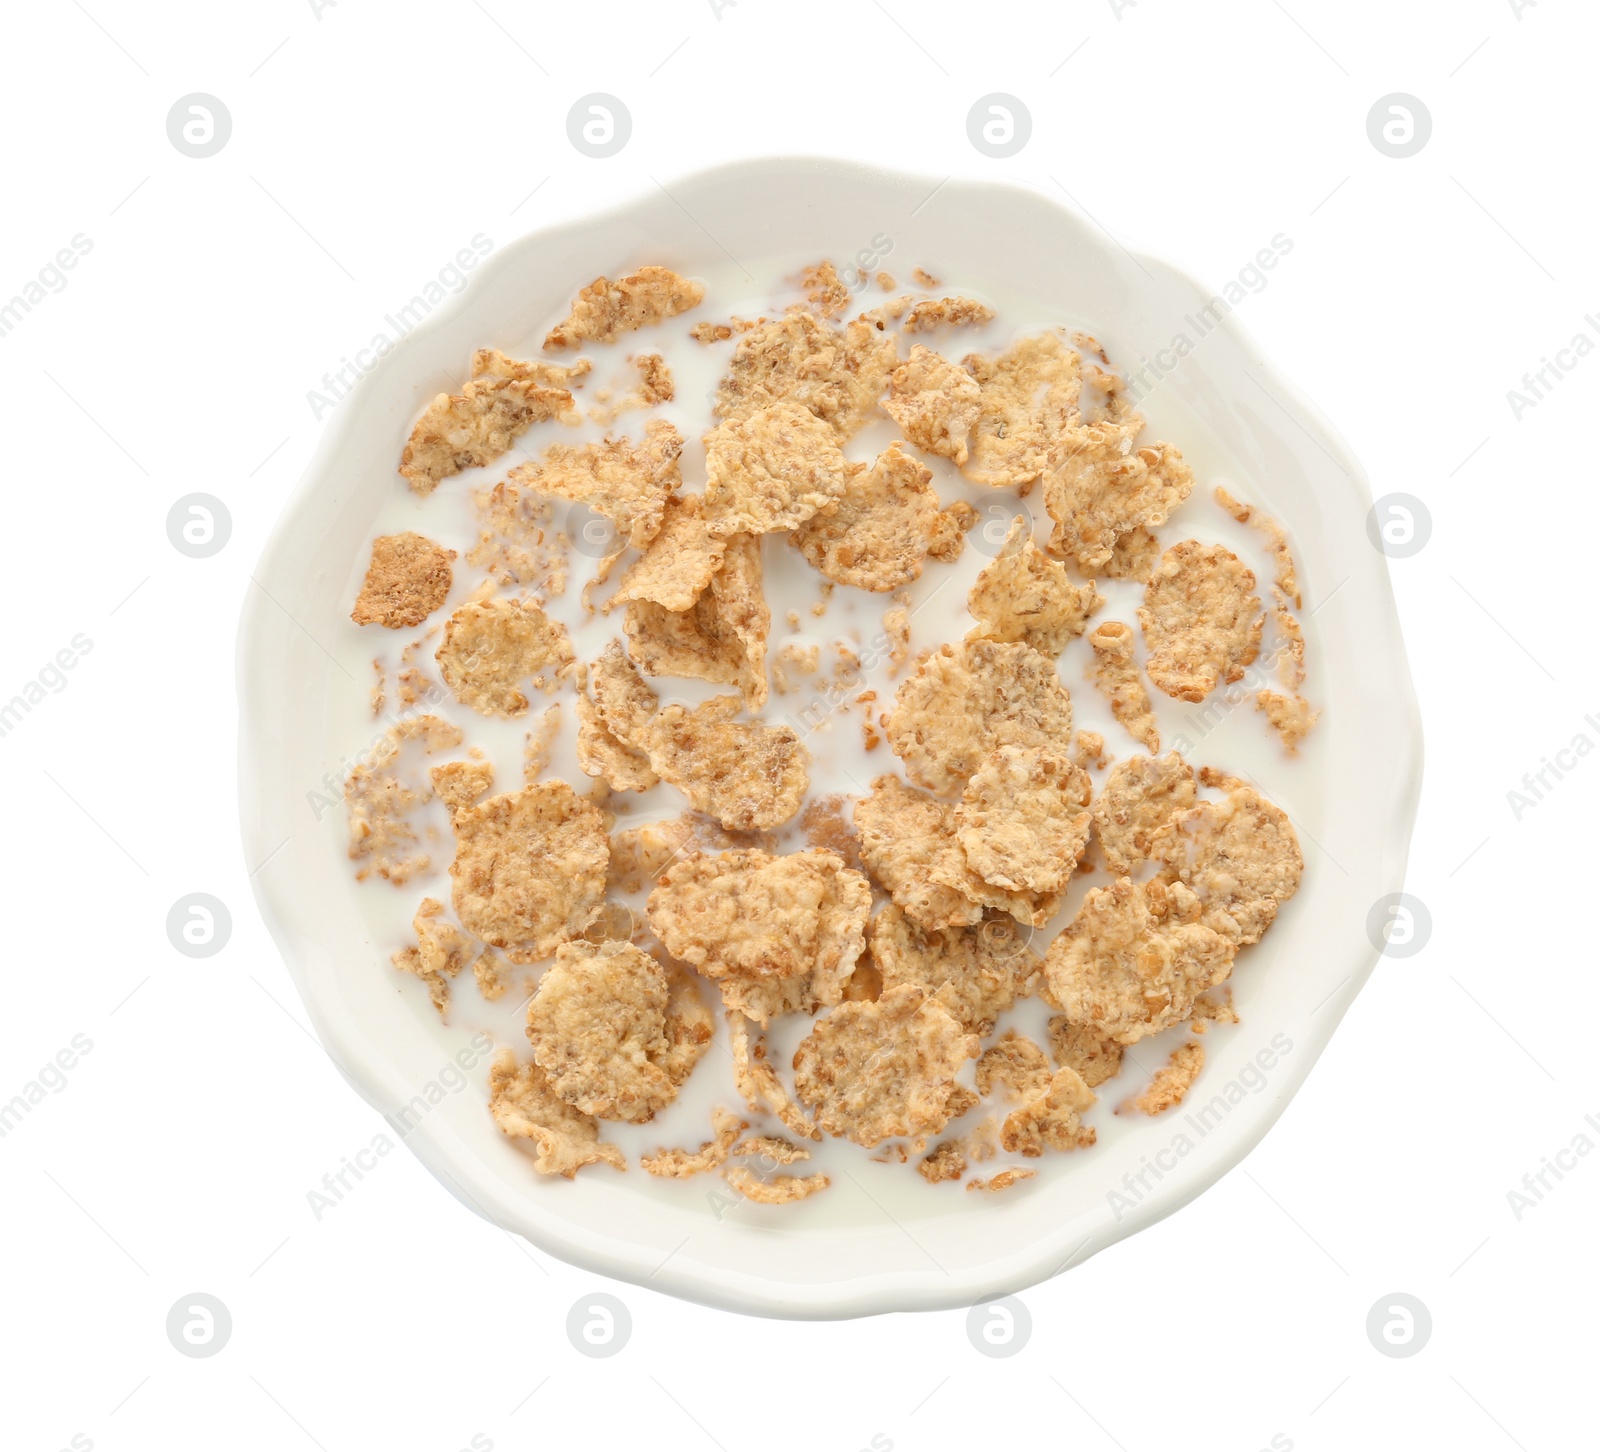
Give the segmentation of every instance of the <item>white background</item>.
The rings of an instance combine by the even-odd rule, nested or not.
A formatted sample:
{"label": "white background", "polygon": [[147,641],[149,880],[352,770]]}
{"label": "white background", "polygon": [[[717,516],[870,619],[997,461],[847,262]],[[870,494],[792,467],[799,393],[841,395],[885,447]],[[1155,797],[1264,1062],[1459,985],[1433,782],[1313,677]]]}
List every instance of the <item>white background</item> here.
{"label": "white background", "polygon": [[[93,646],[0,744],[12,866],[0,1101],[21,1090],[79,1034],[93,1047],[3,1140],[5,1447],[438,1449],[642,1442],[691,1448],[952,1447],[1037,1436],[1080,1448],[1568,1448],[1589,1423],[1600,1155],[1584,1157],[1518,1218],[1506,1195],[1600,1117],[1591,1028],[1594,761],[1586,756],[1519,818],[1506,794],[1579,734],[1600,743],[1592,600],[1595,480],[1590,428],[1600,357],[1585,357],[1519,420],[1506,398],[1598,310],[1592,66],[1600,25],[1570,0],[1394,0],[984,4],[676,0],[600,9],[467,0],[129,4],[54,0],[8,13],[0,113],[9,140],[0,301],[82,234],[93,248],[0,343],[8,447],[0,700],[20,691],[80,632]],[[1432,513],[1427,547],[1392,566],[1428,732],[1428,777],[1407,888],[1432,910],[1432,940],[1413,958],[1384,960],[1302,1092],[1251,1159],[1184,1212],[1025,1296],[1033,1334],[1009,1360],[978,1355],[957,1312],[808,1326],[738,1318],[574,1272],[467,1213],[406,1154],[392,1155],[318,1222],[306,1195],[383,1127],[318,1049],[254,909],[235,826],[233,630],[259,547],[319,437],[306,394],[479,231],[496,243],[718,160],[768,152],[816,152],[1062,191],[1119,239],[1175,259],[1218,289],[1280,231],[1295,247],[1238,316],[1352,443],[1378,494],[1413,493]],[[603,1288],[630,1308],[633,1338],[612,1360],[581,1357],[564,1332],[573,1302]],[[567,143],[567,108],[593,90],[623,99],[635,130],[621,154],[593,161]],[[230,905],[233,937],[215,958],[180,957],[163,928],[171,904],[200,890]],[[213,559],[186,559],[166,539],[171,503],[198,490],[227,501],[234,535]],[[215,1358],[180,1357],[164,1333],[169,1306],[198,1290],[227,1304],[234,1332]],[[967,110],[995,90],[1025,102],[1034,134],[1013,159],[989,161],[967,142]],[[168,143],[167,110],[196,90],[224,100],[234,132],[218,155],[197,161]],[[1429,1307],[1432,1340],[1410,1359],[1380,1356],[1364,1330],[1370,1306],[1398,1290]],[[1434,133],[1415,157],[1392,160],[1368,141],[1367,111],[1391,91],[1423,99]]]}

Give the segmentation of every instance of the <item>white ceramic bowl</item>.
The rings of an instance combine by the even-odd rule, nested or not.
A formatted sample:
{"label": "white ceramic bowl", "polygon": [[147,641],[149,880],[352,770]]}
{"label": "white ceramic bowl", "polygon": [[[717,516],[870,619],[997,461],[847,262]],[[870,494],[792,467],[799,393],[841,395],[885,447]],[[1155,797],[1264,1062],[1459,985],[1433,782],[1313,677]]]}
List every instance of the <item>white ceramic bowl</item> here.
{"label": "white ceramic bowl", "polygon": [[1349,450],[1225,315],[1163,385],[1235,458],[1294,539],[1315,622],[1323,718],[1310,794],[1318,799],[1304,887],[1256,952],[1243,1025],[1210,1038],[1207,1072],[1181,1114],[1118,1126],[1117,1137],[1019,1194],[962,1196],[951,1186],[889,1205],[857,1181],[790,1211],[727,1216],[704,1190],[596,1169],[570,1182],[535,1177],[525,1156],[501,1137],[484,1108],[486,1064],[477,1053],[465,1090],[446,1067],[465,1043],[398,990],[352,896],[349,864],[307,800],[330,771],[326,728],[335,662],[316,639],[344,626],[351,569],[393,489],[398,449],[423,402],[457,380],[473,348],[531,333],[587,279],[655,261],[689,273],[734,258],[803,254],[849,260],[875,235],[891,236],[899,259],[935,258],[956,277],[990,278],[1092,324],[1119,364],[1160,357],[1212,301],[1209,291],[1165,262],[1131,253],[1054,200],[1011,185],[947,182],[832,161],[789,159],[741,163],[680,180],[609,212],[521,238],[486,259],[463,294],[403,340],[344,401],[258,566],[239,632],[240,783],[245,849],[260,905],[324,1046],[359,1093],[388,1116],[442,1082],[404,1140],[466,1205],[567,1261],[694,1300],[776,1317],[835,1317],[970,1304],[1047,1278],[1178,1208],[1239,1162],[1282,1112],[1378,959],[1366,925],[1373,903],[1400,888],[1421,777],[1421,732],[1384,559],[1367,538],[1368,486]]}

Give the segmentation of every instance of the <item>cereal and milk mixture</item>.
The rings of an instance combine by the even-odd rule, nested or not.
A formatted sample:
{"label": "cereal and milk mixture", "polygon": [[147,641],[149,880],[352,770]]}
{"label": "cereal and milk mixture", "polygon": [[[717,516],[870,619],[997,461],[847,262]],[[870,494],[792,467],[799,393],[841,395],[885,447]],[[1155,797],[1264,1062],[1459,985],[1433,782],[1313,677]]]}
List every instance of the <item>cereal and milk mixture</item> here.
{"label": "cereal and milk mixture", "polygon": [[[1192,471],[1178,444],[1152,435],[1116,365],[1092,336],[1051,327],[1001,336],[993,308],[924,272],[842,276],[826,260],[788,275],[754,316],[736,316],[698,281],[657,265],[589,284],[525,357],[483,347],[414,422],[395,462],[414,526],[372,539],[349,610],[371,662],[369,742],[343,784],[349,859],[364,891],[403,895],[411,932],[390,946],[396,980],[446,1019],[494,1007],[503,1042],[482,1090],[486,1115],[526,1151],[530,1178],[629,1171],[676,1179],[717,1176],[730,1194],[774,1207],[824,1193],[832,1179],[806,1162],[836,1139],[941,1193],[1023,1186],[1050,1157],[1093,1150],[1105,1114],[1166,1114],[1204,1074],[1207,1027],[1237,1022],[1229,981],[1300,883],[1303,859],[1292,821],[1233,763],[1201,761],[1203,744],[1163,742],[1157,702],[1203,703],[1251,674],[1254,689],[1229,696],[1275,751],[1294,754],[1314,725],[1293,549],[1277,521]],[[1260,537],[1274,576],[1266,585],[1232,549],[1167,524],[1189,497]],[[1088,700],[1107,731],[1074,722]]]}

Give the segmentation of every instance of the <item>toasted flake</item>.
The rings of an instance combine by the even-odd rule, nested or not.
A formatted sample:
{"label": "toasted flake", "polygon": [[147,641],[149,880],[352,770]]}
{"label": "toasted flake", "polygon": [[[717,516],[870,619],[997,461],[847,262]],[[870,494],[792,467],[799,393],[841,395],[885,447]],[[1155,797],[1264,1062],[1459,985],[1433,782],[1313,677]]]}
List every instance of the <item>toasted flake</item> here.
{"label": "toasted flake", "polygon": [[940,1003],[968,1031],[983,1037],[992,1029],[999,1015],[1009,1008],[1040,966],[1039,957],[1007,931],[990,931],[988,924],[923,932],[892,902],[872,920],[870,944],[873,964],[879,969],[884,994],[906,985],[916,986]]}
{"label": "toasted flake", "polygon": [[776,857],[755,849],[739,849],[715,855],[693,854],[667,869],[648,900],[650,924],[669,952],[709,978],[722,981],[726,1002],[764,1025],[774,1014],[837,1004],[865,945],[865,927],[871,907],[870,884],[832,852],[808,851]]}
{"label": "toasted flake", "polygon": [[1257,941],[1272,923],[1280,906],[1297,892],[1304,862],[1292,824],[1284,812],[1251,787],[1210,767],[1200,772],[1202,783],[1228,791],[1225,799],[1200,801],[1175,817],[1154,837],[1150,853],[1197,896],[1207,925],[1229,941],[1243,947]]}
{"label": "toasted flake", "polygon": [[804,1139],[820,1140],[820,1132],[788,1094],[767,1061],[765,1039],[760,1035],[752,1036],[750,1020],[736,1010],[727,1013],[735,1085],[752,1111],[772,1113],[792,1133]]}
{"label": "toasted flake", "polygon": [[579,767],[586,775],[603,780],[609,789],[616,792],[650,790],[660,779],[651,767],[646,753],[623,742],[611,730],[602,711],[588,695],[580,694],[575,701],[578,720],[577,753]]}
{"label": "toasted flake", "polygon": [[1198,1041],[1190,1040],[1174,1049],[1167,1064],[1153,1076],[1152,1082],[1134,1099],[1134,1106],[1147,1115],[1156,1116],[1181,1104],[1203,1069],[1205,1060],[1204,1048]]}
{"label": "toasted flake", "polygon": [[442,1017],[449,997],[449,979],[455,977],[472,958],[475,950],[474,939],[444,918],[444,905],[435,899],[425,896],[414,917],[412,926],[418,942],[394,954],[391,960],[396,968],[412,973],[427,985],[432,1002]]}
{"label": "toasted flake", "polygon": [[441,481],[467,468],[485,465],[499,457],[534,423],[571,414],[574,399],[565,384],[588,369],[586,364],[568,370],[544,364],[519,363],[491,350],[482,350],[474,357],[473,376],[458,394],[438,394],[417,421],[402,452],[400,472],[415,493],[429,495]]}
{"label": "toasted flake", "polygon": [[358,625],[377,624],[394,630],[418,625],[443,604],[453,582],[450,562],[456,558],[456,551],[446,549],[414,531],[377,537],[373,542],[371,561],[350,618]]}
{"label": "toasted flake", "polygon": [[491,488],[476,489],[472,497],[480,528],[479,540],[467,554],[467,561],[503,586],[528,586],[539,600],[564,595],[567,583],[567,540],[564,532],[555,526],[552,501],[502,481]]}
{"label": "toasted flake", "polygon": [[592,1163],[607,1163],[622,1171],[627,1165],[619,1147],[600,1141],[597,1120],[565,1103],[551,1090],[547,1076],[534,1061],[519,1066],[509,1047],[497,1054],[490,1071],[490,1109],[499,1128],[507,1136],[533,1139],[537,1147],[534,1169],[543,1174],[557,1174],[571,1180],[579,1168]]}
{"label": "toasted flake", "polygon": [[669,611],[686,611],[693,606],[720,567],[729,544],[728,537],[712,535],[705,525],[700,495],[672,495],[666,502],[660,529],[640,557],[628,567],[606,609],[633,601],[650,601]]}
{"label": "toasted flake", "polygon": [[1107,868],[1116,876],[1129,875],[1152,856],[1152,845],[1159,831],[1196,802],[1197,790],[1194,775],[1187,762],[1175,751],[1162,757],[1135,756],[1117,764],[1106,779],[1092,809]]}
{"label": "toasted flake", "polygon": [[767,829],[781,825],[796,814],[808,786],[809,754],[792,728],[736,721],[740,698],[721,695],[692,709],[676,704],[661,709],[652,721],[646,742],[651,764],[661,778],[679,789],[696,809],[715,817],[725,827],[735,830]]}
{"label": "toasted flake", "polygon": [[1026,489],[1059,465],[1065,440],[1077,422],[1082,360],[1052,332],[1019,340],[996,358],[972,355],[962,361],[980,386],[979,416],[973,431],[969,460],[962,469],[968,478],[981,485]]}
{"label": "toasted flake", "polygon": [[1144,583],[1148,580],[1160,556],[1161,548],[1158,538],[1151,530],[1143,526],[1138,526],[1119,535],[1108,559],[1096,567],[1099,576],[1112,579],[1129,579]]}
{"label": "toasted flake", "polygon": [[733,1147],[732,1157],[756,1158],[774,1165],[787,1165],[808,1160],[811,1156],[810,1151],[779,1136],[765,1135],[747,1136]]}
{"label": "toasted flake", "polygon": [[968,438],[981,413],[981,389],[972,375],[921,344],[915,344],[907,360],[889,374],[889,393],[883,404],[884,411],[900,426],[909,442],[927,452],[948,458],[961,467],[968,461]]}
{"label": "toasted flake", "polygon": [[1188,539],[1166,550],[1150,580],[1139,614],[1149,652],[1146,669],[1152,681],[1170,697],[1199,702],[1221,681],[1236,682],[1257,656],[1264,622],[1260,599],[1254,594],[1255,576],[1230,550]]}
{"label": "toasted flake", "polygon": [[847,478],[845,462],[832,429],[799,403],[784,400],[724,422],[705,435],[707,482],[703,497],[706,526],[714,534],[762,533],[795,528],[843,496]]}
{"label": "toasted flake", "polygon": [[[1124,1050],[1122,1044],[1101,1037],[1091,1025],[1073,1024],[1062,1014],[1051,1018],[1048,1025],[1051,1047],[1058,1066],[1073,1069],[1091,1090],[1120,1073]],[[1196,1009],[1207,1000],[1196,999]]]}
{"label": "toasted flake", "polygon": [[961,326],[982,327],[994,319],[994,309],[973,299],[962,297],[945,297],[940,299],[928,299],[914,305],[906,315],[902,326],[907,333],[931,332],[945,326]]}
{"label": "toasted flake", "polygon": [[675,1098],[678,1086],[660,1064],[668,1049],[666,1030],[668,987],[665,972],[655,959],[630,943],[610,941],[595,944],[580,939],[560,945],[529,1006],[527,1029],[535,1060],[548,1076],[552,1091],[575,1108],[599,1118],[638,1122],[647,1121]]}
{"label": "toasted flake", "polygon": [[956,1072],[978,1052],[978,1038],[970,1034],[936,1001],[926,997],[920,989],[909,985],[887,992],[876,1002],[843,1003],[818,1022],[795,1051],[796,1097],[815,1111],[818,1126],[830,1134],[845,1136],[869,1149],[888,1137],[937,1133],[947,1121]]}
{"label": "toasted flake", "polygon": [[[513,717],[525,714],[530,704],[520,685],[531,678],[544,689],[554,689],[555,679],[576,660],[565,626],[549,618],[532,600],[520,596],[465,603],[449,617],[436,658],[444,681],[461,703],[484,715]],[[555,675],[543,674],[552,667]]]}
{"label": "toasted flake", "polygon": [[525,785],[535,782],[548,765],[555,741],[560,732],[561,718],[560,704],[551,704],[542,714],[537,727],[524,733],[523,760],[523,775]]}
{"label": "toasted flake", "polygon": [[1002,1087],[1008,1098],[1015,1101],[1035,1098],[1047,1088],[1052,1073],[1046,1053],[1029,1038],[1014,1031],[1009,1031],[981,1055],[975,1069],[975,1081],[979,1094],[987,1098],[992,1095],[997,1087]]}
{"label": "toasted flake", "polygon": [[1064,565],[1052,560],[1035,544],[1027,521],[1020,516],[1012,522],[1000,553],[978,576],[968,596],[968,610],[979,623],[967,638],[1024,643],[1049,656],[1057,656],[1070,641],[1083,633],[1090,617],[1106,603],[1092,582],[1076,586],[1068,578]]}
{"label": "toasted flake", "polygon": [[1088,636],[1094,654],[1089,675],[1109,704],[1113,715],[1137,741],[1153,754],[1160,750],[1160,733],[1133,653],[1134,633],[1129,625],[1117,621],[1107,621]]}
{"label": "toasted flake", "polygon": [[998,746],[1011,745],[1066,749],[1071,739],[1072,705],[1052,662],[1027,645],[980,640],[945,646],[922,659],[914,673],[900,686],[886,729],[891,748],[904,761],[911,779],[935,792],[956,793],[982,760]]}
{"label": "toasted flake", "polygon": [[551,445],[538,460],[516,466],[496,492],[526,491],[581,503],[610,520],[625,543],[641,550],[651,542],[660,529],[668,499],[682,482],[679,461],[684,441],[671,422],[655,417],[646,422],[643,439],[637,444],[628,439],[608,436],[600,443]]}
{"label": "toasted flake", "polygon": [[775,1175],[763,1180],[745,1166],[734,1166],[723,1169],[723,1178],[730,1187],[747,1199],[760,1204],[785,1204],[803,1200],[830,1187],[831,1181],[827,1174],[818,1173],[806,1177]]}
{"label": "toasted flake", "polygon": [[704,1143],[697,1152],[678,1148],[670,1148],[641,1156],[640,1165],[648,1173],[659,1177],[682,1179],[718,1168],[725,1163],[735,1140],[747,1124],[736,1115],[720,1106],[712,1110],[713,1139]]}
{"label": "toasted flake", "polygon": [[1277,521],[1254,507],[1240,502],[1220,485],[1213,490],[1215,501],[1239,522],[1253,526],[1266,540],[1275,561],[1275,585],[1297,609],[1302,605],[1292,552],[1289,547],[1286,533]]}
{"label": "toasted flake", "polygon": [[809,312],[797,312],[753,328],[737,343],[729,371],[720,384],[713,412],[721,419],[740,419],[785,399],[803,406],[831,426],[840,444],[857,432],[874,409],[896,357],[896,341],[860,319],[840,331],[820,321]]}
{"label": "toasted flake", "polygon": [[1277,731],[1286,749],[1292,754],[1320,717],[1320,712],[1298,695],[1288,696],[1264,688],[1255,697],[1256,708],[1265,714],[1273,729]]}
{"label": "toasted flake", "polygon": [[1063,1067],[1050,1074],[1043,1088],[1007,1116],[1001,1125],[1000,1142],[1003,1149],[1030,1157],[1039,1157],[1045,1149],[1066,1151],[1093,1145],[1097,1138],[1096,1129],[1081,1124],[1081,1115],[1097,1102],[1097,1097],[1072,1068]]}
{"label": "toasted flake", "polygon": [[857,802],[852,816],[861,841],[861,857],[869,872],[916,925],[926,930],[977,923],[982,916],[982,906],[956,889],[933,878],[931,868],[944,863],[964,869],[965,863],[953,834],[950,806],[888,774],[874,780],[870,794]]}
{"label": "toasted flake", "polygon": [[704,297],[704,287],[665,268],[649,265],[612,283],[602,276],[580,291],[567,318],[548,333],[542,346],[548,351],[571,348],[585,341],[610,342],[630,331],[671,318],[699,305]]}
{"label": "toasted flake", "polygon": [[1014,1167],[1001,1170],[988,1179],[976,1178],[966,1183],[966,1190],[973,1191],[1000,1192],[1028,1179],[1035,1177],[1036,1172],[1030,1169]]}
{"label": "toasted flake", "polygon": [[1003,746],[986,758],[968,781],[954,816],[955,833],[971,869],[986,882],[1013,892],[1058,895],[1067,887],[1089,837],[1092,818],[1088,809],[1092,788],[1086,772],[1061,755],[1034,747]]}
{"label": "toasted flake", "polygon": [[431,769],[430,774],[435,793],[450,811],[454,811],[470,805],[492,790],[494,774],[493,764],[486,760],[468,760],[445,763]]}
{"label": "toasted flake", "polygon": [[968,1164],[963,1142],[960,1138],[940,1142],[918,1163],[918,1173],[930,1183],[958,1180],[965,1174]]}
{"label": "toasted flake", "polygon": [[642,747],[658,706],[656,694],[644,682],[619,641],[611,640],[589,671],[588,683],[608,728],[622,741],[630,746]]}
{"label": "toasted flake", "polygon": [[639,374],[638,388],[624,399],[624,406],[651,407],[664,402],[671,402],[675,397],[675,382],[672,372],[660,354],[646,353],[635,356],[632,361]]}
{"label": "toasted flake", "polygon": [[399,887],[432,864],[410,819],[410,813],[433,797],[430,781],[406,769],[403,756],[407,743],[416,742],[426,754],[460,745],[462,731],[441,717],[425,714],[404,719],[385,733],[350,773],[343,788],[348,820],[348,856],[359,864],[356,879],[363,880],[374,871]]}
{"label": "toasted flake", "polygon": [[457,848],[451,867],[453,904],[463,925],[486,943],[504,949],[514,963],[534,962],[550,955],[560,943],[581,933],[598,915],[603,904],[608,851],[601,813],[591,802],[578,797],[566,783],[555,780],[484,800],[457,812],[452,819]]}
{"label": "toasted flake", "polygon": [[930,487],[931,471],[892,444],[870,466],[860,463],[847,464],[848,481],[835,512],[816,514],[797,528],[790,538],[809,562],[834,582],[877,592],[888,592],[920,577],[924,560],[936,536],[940,511],[939,495]]}
{"label": "toasted flake", "polygon": [[475,980],[481,996],[488,1001],[496,1001],[502,997],[510,986],[510,966],[502,954],[493,949],[485,949],[474,962],[473,967]]}
{"label": "toasted flake", "polygon": [[652,675],[682,676],[738,686],[747,709],[757,710],[769,696],[765,659],[771,619],[762,588],[761,540],[755,535],[736,535],[726,539],[724,556],[707,587],[686,611],[674,612],[646,600],[628,604],[624,623],[630,649],[644,671]]}
{"label": "toasted flake", "polygon": [[1073,922],[1057,936],[1045,958],[1044,987],[1046,998],[1061,1009],[1071,1023],[1091,1026],[1100,1035],[1127,1046],[1184,1020],[1191,1012],[1197,995],[1227,979],[1231,971],[1235,944],[1199,921],[1201,903],[1182,882],[1169,886],[1158,880],[1138,885],[1124,876],[1110,887],[1091,889]]}
{"label": "toasted flake", "polygon": [[972,529],[978,518],[977,511],[964,500],[957,500],[941,511],[935,523],[934,536],[928,552],[930,557],[945,563],[952,563],[960,557],[965,546],[965,535]]}
{"label": "toasted flake", "polygon": [[[1137,530],[1160,526],[1192,490],[1192,473],[1175,446],[1160,442],[1135,448],[1133,441],[1144,425],[1138,413],[1118,412],[1113,416],[1075,427],[1059,464],[1045,479],[1044,500],[1055,526],[1049,547],[1056,556],[1073,559],[1084,573],[1097,576],[1112,559],[1119,539]],[[1142,536],[1132,547],[1134,559],[1144,547]]]}

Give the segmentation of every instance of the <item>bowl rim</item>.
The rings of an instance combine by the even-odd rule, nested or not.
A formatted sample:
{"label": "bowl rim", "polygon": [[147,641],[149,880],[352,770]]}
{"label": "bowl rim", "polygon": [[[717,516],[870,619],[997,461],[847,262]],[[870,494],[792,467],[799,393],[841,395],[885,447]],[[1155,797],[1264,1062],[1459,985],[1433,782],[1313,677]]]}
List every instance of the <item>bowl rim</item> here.
{"label": "bowl rim", "polygon": [[[458,1199],[492,1222],[577,1267],[721,1309],[785,1319],[838,1319],[903,1310],[934,1310],[976,1305],[1051,1278],[1177,1211],[1242,1162],[1271,1129],[1310,1072],[1382,955],[1364,940],[1347,976],[1318,1013],[1318,1030],[1300,1043],[1277,1083],[1251,1116],[1230,1118],[1219,1153],[1205,1155],[1185,1176],[1173,1176],[1110,1226],[1103,1224],[1063,1261],[1058,1244],[948,1275],[941,1283],[905,1271],[861,1281],[764,1282],[743,1271],[718,1279],[702,1261],[692,1272],[650,1267],[639,1246],[600,1247],[546,1224],[536,1236],[503,1196],[471,1190],[458,1179],[462,1148],[441,1116],[429,1116],[403,1137],[408,1147]],[[529,245],[583,233],[599,224],[623,221],[652,195],[641,189],[612,204],[522,234],[496,249],[475,268],[462,291],[439,305],[353,385],[327,424],[298,482],[285,499],[252,574],[259,582],[292,567],[293,524],[347,441],[379,380],[477,300]],[[661,191],[738,183],[747,178],[839,176],[969,194],[975,201],[1017,193],[1048,207],[1097,246],[1115,245],[1146,270],[1158,267],[1202,301],[1214,295],[1195,275],[1159,256],[1125,243],[1048,191],[1023,179],[944,177],[820,155],[795,154],[742,159],[673,174]],[[1380,554],[1369,603],[1388,634],[1389,692],[1385,704],[1395,716],[1387,822],[1379,848],[1381,878],[1400,891],[1421,791],[1423,731],[1387,562]],[[255,710],[262,684],[252,672],[272,624],[265,589],[245,592],[236,639],[235,675],[239,709],[238,768],[241,843],[246,861],[263,865],[274,848],[260,806],[260,785],[273,752]],[[326,1053],[364,1100],[383,1115],[393,1098],[382,1086],[383,1069],[368,1059],[301,960],[294,931],[259,868],[249,874],[254,898]],[[1259,347],[1231,309],[1216,322],[1249,365],[1272,380],[1278,400],[1346,476],[1349,507],[1367,510],[1373,499],[1360,462],[1324,415]]]}

